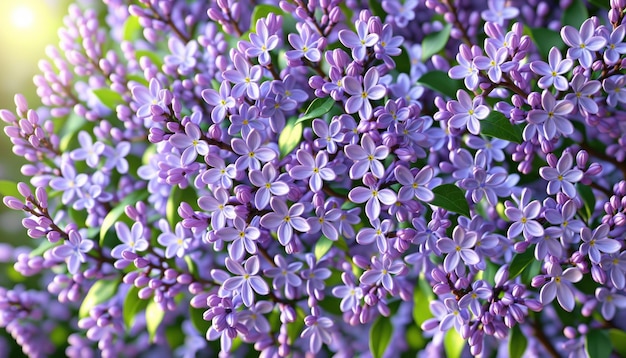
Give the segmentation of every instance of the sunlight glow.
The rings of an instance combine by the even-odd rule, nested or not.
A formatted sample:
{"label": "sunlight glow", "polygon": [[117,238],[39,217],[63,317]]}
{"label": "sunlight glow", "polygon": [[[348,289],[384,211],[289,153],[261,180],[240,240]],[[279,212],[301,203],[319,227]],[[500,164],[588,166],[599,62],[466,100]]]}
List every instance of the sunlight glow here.
{"label": "sunlight glow", "polygon": [[32,8],[21,5],[14,8],[11,12],[10,18],[13,25],[17,28],[24,29],[32,27],[35,23],[35,19],[34,12]]}

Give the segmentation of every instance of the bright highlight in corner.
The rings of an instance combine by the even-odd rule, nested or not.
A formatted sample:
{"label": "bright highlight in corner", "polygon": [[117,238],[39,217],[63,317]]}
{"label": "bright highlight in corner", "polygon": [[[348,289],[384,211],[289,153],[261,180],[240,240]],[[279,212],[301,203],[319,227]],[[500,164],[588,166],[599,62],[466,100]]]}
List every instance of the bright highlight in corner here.
{"label": "bright highlight in corner", "polygon": [[24,29],[32,27],[35,22],[34,12],[32,8],[20,5],[12,9],[10,17],[12,24],[17,28]]}

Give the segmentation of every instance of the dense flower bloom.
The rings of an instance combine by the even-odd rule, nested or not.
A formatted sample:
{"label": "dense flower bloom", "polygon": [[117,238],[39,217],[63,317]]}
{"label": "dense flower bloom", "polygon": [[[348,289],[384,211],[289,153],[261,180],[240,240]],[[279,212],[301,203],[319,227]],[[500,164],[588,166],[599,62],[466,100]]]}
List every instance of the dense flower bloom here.
{"label": "dense flower bloom", "polygon": [[296,154],[298,160],[301,164],[290,168],[289,175],[295,179],[309,179],[309,186],[313,192],[321,191],[324,181],[333,181],[336,177],[335,172],[330,168],[326,167],[328,163],[328,155],[323,151],[318,152],[315,158],[309,153],[307,151],[299,150]]}
{"label": "dense flower bloom", "polygon": [[453,114],[449,121],[449,125],[454,128],[462,128],[466,127],[471,134],[478,135],[480,131],[480,124],[479,120],[485,119],[489,114],[489,108],[482,104],[482,100],[481,97],[476,97],[472,100],[468,94],[462,90],[458,90],[457,95],[458,101],[451,101],[449,104],[450,110]]}
{"label": "dense flower bloom", "polygon": [[538,218],[541,212],[541,204],[535,200],[530,202],[530,192],[524,188],[518,200],[518,207],[508,206],[505,210],[505,215],[514,222],[509,228],[507,232],[507,236],[512,239],[523,233],[524,237],[528,240],[534,237],[539,237],[543,236],[544,232],[543,228],[535,218]]}
{"label": "dense flower bloom", "polygon": [[64,244],[55,248],[52,253],[56,256],[60,258],[66,259],[68,270],[70,274],[78,274],[81,263],[86,262],[86,254],[94,247],[94,242],[88,239],[84,239],[80,233],[76,231],[71,231],[68,238],[64,243]]}
{"label": "dense flower bloom", "polygon": [[338,34],[340,40],[344,45],[352,50],[352,55],[355,60],[364,61],[367,54],[367,48],[372,47],[379,41],[379,37],[377,34],[369,32],[367,22],[359,20],[356,23],[356,33],[349,30],[341,30]]}
{"label": "dense flower bloom", "polygon": [[[528,121],[533,124],[539,127],[528,125],[524,131],[524,138],[528,140],[533,137],[536,131],[541,136],[547,140],[551,140],[557,136],[557,134],[568,135],[573,134],[574,128],[567,116],[574,108],[574,104],[566,100],[561,100],[557,101],[551,92],[544,90],[541,97],[541,103],[544,109],[539,109],[531,110],[528,114]],[[541,127],[541,130],[536,129]]]}
{"label": "dense flower bloom", "polygon": [[353,201],[357,203],[366,203],[365,210],[366,216],[372,221],[379,217],[382,202],[383,205],[393,205],[396,201],[396,195],[391,189],[382,189],[380,190],[376,187],[371,187],[367,188],[363,187],[356,187],[349,192],[348,197]]}
{"label": "dense flower bloom", "polygon": [[258,274],[260,269],[260,264],[257,256],[252,256],[247,259],[243,265],[240,263],[229,258],[224,259],[226,266],[230,272],[237,275],[227,279],[222,286],[225,290],[238,292],[245,306],[250,307],[255,303],[255,292],[261,295],[267,295],[269,292],[269,288],[267,284]]}
{"label": "dense flower bloom", "polygon": [[571,198],[576,197],[576,189],[574,184],[582,179],[583,174],[582,171],[576,168],[572,168],[573,162],[573,158],[570,152],[565,152],[558,161],[555,168],[551,167],[544,167],[540,168],[540,174],[543,179],[548,181],[547,193],[551,195],[555,194],[560,190]]}
{"label": "dense flower bloom", "polygon": [[481,16],[485,21],[489,21],[495,23],[499,25],[503,25],[504,21],[518,17],[519,11],[516,7],[508,6],[508,2],[505,0],[488,0],[488,10],[481,11]]}
{"label": "dense flower bloom", "polygon": [[621,248],[622,244],[617,240],[608,237],[610,228],[607,224],[603,224],[592,231],[588,228],[584,227],[580,230],[580,235],[581,239],[584,243],[579,247],[582,254],[588,254],[592,262],[597,264],[600,263],[602,253],[606,253],[610,254],[615,253]]}
{"label": "dense flower bloom", "polygon": [[552,47],[549,54],[548,63],[541,61],[535,61],[530,64],[530,68],[537,74],[542,76],[537,83],[540,88],[546,89],[552,86],[560,91],[566,91],[568,88],[568,84],[567,79],[562,75],[569,71],[573,65],[573,61],[567,58],[563,59],[560,51],[556,47]]}
{"label": "dense flower bloom", "polygon": [[472,248],[474,247],[477,241],[477,236],[475,232],[467,232],[460,226],[456,226],[452,235],[452,239],[448,238],[442,238],[437,241],[437,246],[442,253],[447,253],[447,254],[444,260],[444,269],[450,273],[459,269],[464,262],[467,265],[473,265],[479,262],[480,258]]}
{"label": "dense flower bloom", "polygon": [[301,232],[306,232],[310,230],[310,227],[308,223],[304,218],[300,217],[304,211],[304,205],[300,203],[293,204],[290,208],[282,199],[273,197],[270,202],[273,212],[264,215],[261,219],[261,224],[268,228],[276,229],[279,242],[285,247],[292,239],[294,229]]}
{"label": "dense flower bloom", "polygon": [[546,278],[550,278],[550,281],[545,284],[541,289],[540,294],[541,304],[546,305],[553,301],[556,296],[559,304],[564,309],[570,313],[573,309],[575,304],[574,293],[571,284],[582,280],[582,273],[578,268],[570,267],[563,271],[559,264],[549,263],[547,271],[548,274]]}
{"label": "dense flower bloom", "polygon": [[567,54],[570,59],[578,59],[581,65],[585,68],[590,68],[593,60],[595,56],[594,52],[602,49],[605,45],[607,40],[602,37],[594,35],[595,27],[592,19],[587,19],[581,26],[579,31],[568,25],[561,29],[561,36],[563,40],[569,47]]}
{"label": "dense flower bloom", "polygon": [[279,43],[279,37],[275,34],[269,34],[265,19],[258,19],[256,23],[256,32],[250,33],[249,37],[252,46],[246,49],[246,56],[251,57],[257,57],[260,65],[267,66],[270,62],[270,56],[269,52],[277,47]]}
{"label": "dense flower bloom", "polygon": [[381,178],[384,174],[384,167],[380,161],[385,159],[389,153],[389,148],[383,145],[376,146],[374,142],[370,136],[364,135],[361,140],[361,145],[354,144],[346,145],[345,150],[346,156],[354,161],[354,163],[350,169],[350,177],[353,179],[358,179],[364,176],[369,170],[376,177]]}
{"label": "dense flower bloom", "polygon": [[368,120],[372,114],[372,108],[370,100],[378,100],[385,96],[386,90],[385,86],[378,84],[379,78],[379,74],[377,69],[371,67],[367,72],[363,78],[362,83],[357,78],[350,76],[346,76],[343,80],[343,86],[348,94],[352,95],[345,103],[345,109],[347,113],[354,113],[358,112],[359,116],[362,120]]}

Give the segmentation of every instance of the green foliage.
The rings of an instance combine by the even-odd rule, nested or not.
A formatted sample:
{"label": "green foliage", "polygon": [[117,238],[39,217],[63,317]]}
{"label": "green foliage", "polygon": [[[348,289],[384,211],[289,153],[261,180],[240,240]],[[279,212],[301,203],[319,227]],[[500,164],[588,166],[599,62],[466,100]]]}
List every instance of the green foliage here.
{"label": "green foliage", "polygon": [[126,20],[123,27],[123,39],[126,41],[133,42],[137,40],[141,37],[142,33],[142,28],[139,22],[139,18],[137,16],[131,15]]}
{"label": "green foliage", "polygon": [[370,340],[369,344],[371,353],[374,358],[382,358],[391,340],[393,329],[390,318],[388,317],[380,316],[373,324],[370,330]]}
{"label": "green foliage", "polygon": [[583,22],[589,18],[589,14],[586,6],[583,0],[574,0],[565,10],[562,15],[561,22],[562,26],[568,25],[572,26],[577,29],[578,29]]}
{"label": "green foliage", "polygon": [[446,357],[451,358],[460,358],[462,354],[464,348],[466,344],[465,340],[463,339],[455,329],[451,328],[446,334],[444,340],[444,348],[446,355]]}
{"label": "green foliage", "polygon": [[560,34],[558,32],[545,28],[533,28],[525,27],[524,30],[525,34],[529,35],[533,41],[537,48],[542,58],[547,58],[550,50],[552,47],[556,47],[561,50],[563,49],[565,45],[561,38]]}
{"label": "green foliage", "polygon": [[609,338],[609,334],[604,330],[597,330],[591,329],[585,338],[585,349],[587,353],[590,358],[606,358],[610,357],[612,350],[611,341]]}
{"label": "green foliage", "polygon": [[498,138],[517,143],[522,143],[522,139],[523,129],[518,125],[514,125],[500,112],[493,110],[485,119],[481,120],[481,134],[486,136]]}
{"label": "green foliage", "polygon": [[190,305],[189,308],[189,317],[194,327],[200,335],[205,335],[212,323],[203,319],[203,315],[206,310],[207,309],[195,308]]}
{"label": "green foliage", "polygon": [[147,307],[149,301],[141,299],[138,296],[140,289],[133,285],[128,291],[126,297],[124,301],[123,310],[123,316],[124,322],[127,328],[130,329],[134,326],[136,315]]}
{"label": "green foliage", "polygon": [[519,275],[535,260],[533,250],[528,249],[524,252],[515,254],[511,262],[509,269],[509,279],[513,279]]}
{"label": "green foliage", "polygon": [[526,350],[528,342],[526,337],[520,329],[519,325],[516,325],[510,330],[508,346],[509,352],[509,358],[521,358]]}
{"label": "green foliage", "polygon": [[596,202],[596,198],[591,187],[579,183],[576,185],[577,191],[584,204],[582,211],[583,216],[586,220],[590,219],[594,211]]}
{"label": "green foliage", "polygon": [[139,201],[144,200],[148,195],[147,191],[135,191],[122,200],[121,202],[108,212],[101,225],[100,232],[100,245],[104,246],[105,239],[106,235],[109,230],[120,218],[124,212],[126,205],[133,205]]}
{"label": "green foliage", "polygon": [[0,195],[4,197],[5,196],[11,196],[15,197],[19,199],[23,197],[21,195],[17,189],[17,183],[12,181],[4,180],[0,180]]}
{"label": "green foliage", "polygon": [[424,62],[429,59],[435,54],[442,50],[448,42],[453,24],[447,23],[443,29],[437,32],[429,34],[425,37],[422,43],[422,61]]}
{"label": "green foliage", "polygon": [[412,314],[415,322],[419,327],[427,320],[434,316],[430,310],[430,301],[434,299],[434,295],[430,286],[422,274],[419,279],[417,286],[414,288],[413,303],[414,304]]}
{"label": "green foliage", "polygon": [[165,311],[163,309],[160,304],[151,299],[146,308],[145,315],[146,323],[146,327],[150,337],[150,341],[154,341],[154,339],[156,332],[162,321],[165,315]]}
{"label": "green foliage", "polygon": [[103,279],[94,283],[88,292],[83,301],[80,307],[79,312],[79,318],[84,318],[88,316],[91,309],[113,297],[117,291],[120,280],[107,280]]}
{"label": "green foliage", "polygon": [[470,213],[469,206],[465,197],[464,191],[453,184],[444,184],[432,189],[435,198],[430,203],[431,205],[442,208],[446,210],[470,217]]}
{"label": "green foliage", "polygon": [[329,112],[333,107],[336,101],[331,97],[329,96],[324,98],[317,98],[312,101],[305,112],[304,115],[298,118],[295,123],[297,124],[317,118],[321,118],[325,114]]}
{"label": "green foliage", "polygon": [[114,112],[117,106],[118,105],[124,103],[122,95],[108,88],[101,88],[92,90],[93,94],[99,99],[102,104]]}
{"label": "green foliage", "polygon": [[618,353],[618,355],[622,357],[626,357],[626,332],[622,330],[618,329],[611,329],[607,332],[613,349]]}
{"label": "green foliage", "polygon": [[460,80],[451,79],[445,72],[437,70],[433,70],[435,71],[430,71],[424,74],[419,78],[417,82],[422,85],[432,90],[440,93],[448,97],[455,98],[457,90],[463,87],[463,82]]}
{"label": "green foliage", "polygon": [[325,236],[321,236],[317,241],[315,245],[314,251],[315,257],[318,261],[319,260],[332,248],[334,242]]}
{"label": "green foliage", "polygon": [[297,123],[294,117],[287,122],[284,129],[280,134],[278,141],[279,151],[280,149],[280,157],[282,158],[293,151],[300,143],[302,138],[303,131],[303,127],[302,123]]}

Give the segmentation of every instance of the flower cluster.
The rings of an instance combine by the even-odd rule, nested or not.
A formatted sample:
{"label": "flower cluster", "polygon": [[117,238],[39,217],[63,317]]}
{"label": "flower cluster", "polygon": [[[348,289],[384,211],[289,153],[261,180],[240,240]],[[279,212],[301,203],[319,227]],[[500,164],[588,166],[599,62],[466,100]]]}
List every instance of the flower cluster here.
{"label": "flower cluster", "polygon": [[[30,182],[0,187],[6,207],[24,212],[23,226],[35,243],[31,252],[14,251],[14,270],[39,282],[39,289],[0,289],[0,322],[29,356],[45,356],[59,350],[72,357],[156,354],[165,350],[173,355],[191,357],[197,353],[301,357],[311,354],[349,356],[370,352],[373,357],[423,354],[427,356],[582,356],[590,352],[625,354],[626,304],[626,78],[624,71],[626,1],[544,1],[386,0],[382,1],[296,0],[264,1],[104,0],[99,12],[72,4],[57,48],[51,47],[34,80],[43,107],[32,109],[21,95],[15,96],[16,111],[0,110],[14,153],[28,161],[21,170]],[[47,338],[58,329],[68,333],[62,343]]]}

